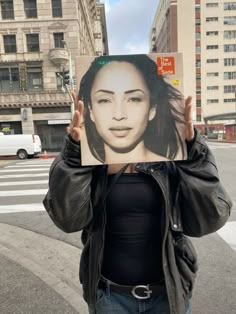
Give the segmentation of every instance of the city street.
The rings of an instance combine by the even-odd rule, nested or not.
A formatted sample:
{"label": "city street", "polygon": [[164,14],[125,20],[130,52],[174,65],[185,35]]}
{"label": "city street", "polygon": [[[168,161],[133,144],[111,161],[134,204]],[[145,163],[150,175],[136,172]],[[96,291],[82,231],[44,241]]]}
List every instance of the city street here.
{"label": "city street", "polygon": [[[81,250],[80,233],[66,234],[56,228],[43,208],[42,201],[48,187],[48,171],[53,158],[47,159],[33,159],[24,161],[14,160],[0,160],[0,226],[1,230],[0,247],[0,263],[5,271],[1,278],[0,289],[0,313],[87,313],[86,306],[82,299],[82,293],[78,278],[79,260]],[[217,233],[198,239],[192,239],[199,256],[199,269],[193,300],[193,314],[216,314],[233,313],[236,309],[236,196],[235,180],[236,168],[236,144],[208,142],[216,158],[221,179],[232,199],[234,204],[231,216],[227,224]]]}

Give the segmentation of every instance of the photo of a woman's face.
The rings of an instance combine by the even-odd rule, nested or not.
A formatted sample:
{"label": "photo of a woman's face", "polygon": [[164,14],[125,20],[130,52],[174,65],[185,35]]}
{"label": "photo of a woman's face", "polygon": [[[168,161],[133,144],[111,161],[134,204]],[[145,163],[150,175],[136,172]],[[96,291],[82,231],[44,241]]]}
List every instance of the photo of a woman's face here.
{"label": "photo of a woman's face", "polygon": [[101,68],[97,74],[94,81],[91,92],[90,118],[95,123],[97,131],[107,145],[117,151],[127,151],[133,148],[141,139],[149,121],[153,119],[156,113],[156,109],[150,106],[150,93],[142,75],[136,67],[130,63],[124,62],[112,61]]}

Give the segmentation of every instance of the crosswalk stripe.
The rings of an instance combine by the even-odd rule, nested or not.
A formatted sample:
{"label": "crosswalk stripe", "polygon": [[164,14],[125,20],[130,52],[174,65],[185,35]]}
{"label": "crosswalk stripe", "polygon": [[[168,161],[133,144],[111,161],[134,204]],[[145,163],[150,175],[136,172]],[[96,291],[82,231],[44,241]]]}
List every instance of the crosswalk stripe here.
{"label": "crosswalk stripe", "polygon": [[[50,168],[50,165],[38,165],[34,164],[36,165],[24,165],[23,167],[30,168],[30,167],[45,168]],[[13,169],[22,168],[22,166],[23,165],[16,165],[14,166],[5,166],[4,169],[10,169],[8,168]]]}
{"label": "crosswalk stripe", "polygon": [[8,205],[0,205],[0,213],[8,213],[25,212],[44,211],[45,211],[45,209],[42,203],[32,203],[30,204],[26,204]]}
{"label": "crosswalk stripe", "polygon": [[0,175],[0,179],[11,178],[17,178],[32,177],[41,177],[43,176],[48,177],[48,172],[41,172],[43,173],[29,174],[21,174],[5,175]]}
{"label": "crosswalk stripe", "polygon": [[47,191],[47,189],[37,189],[35,190],[20,190],[4,191],[0,191],[0,197],[19,196],[23,196],[36,195],[45,195]]}
{"label": "crosswalk stripe", "polygon": [[229,222],[217,232],[223,239],[226,242],[236,251],[236,221],[231,221],[233,222]]}
{"label": "crosswalk stripe", "polygon": [[4,169],[2,170],[1,168],[0,173],[6,173],[15,172],[13,173],[18,172],[29,172],[38,171],[36,172],[40,171],[44,171],[47,169],[44,169],[40,170],[42,169],[32,168],[28,169],[23,168],[19,169],[6,169],[8,170]]}
{"label": "crosswalk stripe", "polygon": [[38,180],[36,181],[14,181],[4,182],[0,182],[0,186],[17,186],[30,185],[34,185],[47,184],[48,182],[48,180]]}

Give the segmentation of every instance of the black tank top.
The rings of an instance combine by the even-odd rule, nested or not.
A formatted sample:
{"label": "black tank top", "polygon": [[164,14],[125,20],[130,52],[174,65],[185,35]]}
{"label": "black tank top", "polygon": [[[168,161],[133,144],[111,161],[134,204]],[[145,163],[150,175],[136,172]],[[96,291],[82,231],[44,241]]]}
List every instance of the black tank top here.
{"label": "black tank top", "polygon": [[[161,261],[162,257],[161,250],[161,194],[158,186],[154,179],[145,174],[137,173],[123,173],[114,186],[108,196],[106,205],[107,219],[105,243],[102,271],[103,276],[119,284],[128,285],[146,284],[156,282],[163,279],[162,265]],[[108,188],[112,179],[115,175],[108,175]]]}

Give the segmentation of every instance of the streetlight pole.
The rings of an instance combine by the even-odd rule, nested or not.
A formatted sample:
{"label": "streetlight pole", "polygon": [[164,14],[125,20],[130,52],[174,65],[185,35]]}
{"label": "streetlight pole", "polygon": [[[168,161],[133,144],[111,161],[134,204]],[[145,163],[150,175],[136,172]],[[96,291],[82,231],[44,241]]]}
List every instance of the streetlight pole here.
{"label": "streetlight pole", "polygon": [[65,46],[68,52],[69,60],[69,70],[70,82],[69,86],[70,84],[70,91],[67,85],[65,83],[65,87],[68,94],[72,102],[71,108],[71,112],[72,118],[73,120],[74,110],[74,103],[73,98],[71,93],[74,89],[74,85],[72,69],[72,60],[71,51],[69,49],[67,44],[65,40],[62,40],[62,42]]}

